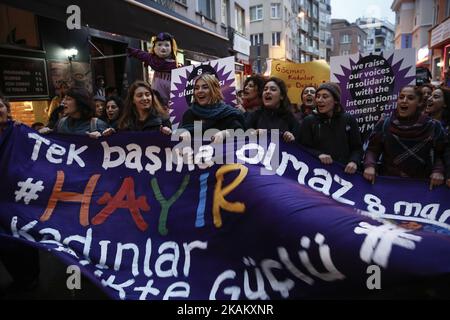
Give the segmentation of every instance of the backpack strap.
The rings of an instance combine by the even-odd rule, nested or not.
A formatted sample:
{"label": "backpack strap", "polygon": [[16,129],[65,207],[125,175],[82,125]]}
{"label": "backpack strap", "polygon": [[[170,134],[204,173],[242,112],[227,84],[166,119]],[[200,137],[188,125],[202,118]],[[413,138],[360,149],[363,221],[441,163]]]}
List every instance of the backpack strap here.
{"label": "backpack strap", "polygon": [[391,117],[391,115],[387,116],[384,119],[382,128],[383,140],[385,140],[386,136],[387,136],[389,124]]}
{"label": "backpack strap", "polygon": [[67,121],[67,117],[61,117],[63,118],[59,119],[56,125],[57,131],[59,134],[62,130],[63,126],[66,122]]}

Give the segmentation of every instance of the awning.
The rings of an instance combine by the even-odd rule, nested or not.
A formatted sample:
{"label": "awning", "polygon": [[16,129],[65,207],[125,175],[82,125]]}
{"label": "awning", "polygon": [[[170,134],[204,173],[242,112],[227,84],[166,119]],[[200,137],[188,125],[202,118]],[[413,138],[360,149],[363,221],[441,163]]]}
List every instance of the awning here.
{"label": "awning", "polygon": [[203,29],[197,23],[166,8],[152,1],[146,0],[135,1],[131,0],[17,0],[0,0],[0,3],[4,3],[10,6],[33,12],[38,15],[64,22],[70,16],[66,12],[67,7],[71,5],[78,5],[81,10],[81,17],[82,25],[109,32],[149,41],[150,37],[161,32],[168,32],[174,35],[180,48],[186,49],[218,57],[225,57],[230,55],[229,51],[230,43],[227,38],[208,30]]}

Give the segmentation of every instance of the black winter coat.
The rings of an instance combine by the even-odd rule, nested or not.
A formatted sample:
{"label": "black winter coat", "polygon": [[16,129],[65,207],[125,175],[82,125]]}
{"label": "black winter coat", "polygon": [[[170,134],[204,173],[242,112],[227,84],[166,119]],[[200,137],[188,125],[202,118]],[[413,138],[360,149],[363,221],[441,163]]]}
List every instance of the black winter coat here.
{"label": "black winter coat", "polygon": [[266,130],[276,129],[280,130],[280,136],[286,131],[291,132],[295,138],[298,134],[299,126],[294,116],[289,111],[283,114],[277,109],[271,109],[263,108],[251,113],[250,113],[246,119],[246,125],[247,129],[268,129]]}
{"label": "black winter coat", "polygon": [[358,125],[355,119],[350,115],[346,113],[335,113],[332,118],[325,117],[319,114],[312,114],[306,117],[300,127],[300,131],[298,139],[301,144],[309,148],[315,155],[326,154],[330,155],[332,159],[345,165],[352,161],[359,165],[361,161],[363,152],[362,147],[361,137]]}

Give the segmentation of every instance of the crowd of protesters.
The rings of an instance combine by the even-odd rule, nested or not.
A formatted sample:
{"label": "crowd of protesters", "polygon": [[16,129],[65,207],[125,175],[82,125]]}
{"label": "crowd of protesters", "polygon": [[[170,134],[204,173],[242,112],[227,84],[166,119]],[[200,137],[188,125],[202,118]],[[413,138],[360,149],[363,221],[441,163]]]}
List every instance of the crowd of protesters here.
{"label": "crowd of protesters", "polygon": [[[450,115],[450,89],[446,87],[434,87],[428,84],[418,87],[406,86],[399,92],[396,110],[390,115],[381,118],[368,138],[365,151],[356,119],[345,111],[341,103],[341,93],[338,85],[330,82],[316,86],[306,86],[300,93],[301,102],[297,105],[290,103],[285,82],[275,77],[266,79],[256,74],[246,79],[235,108],[225,102],[218,79],[212,74],[204,73],[194,79],[193,101],[183,116],[180,128],[185,130],[179,137],[190,141],[196,121],[201,121],[203,132],[213,128],[219,131],[210,138],[215,144],[227,138],[229,130],[248,129],[258,132],[277,129],[285,142],[300,144],[318,158],[322,164],[341,163],[346,174],[353,174],[359,170],[369,182],[375,183],[376,174],[380,175],[427,179],[431,188],[446,183],[450,188],[450,154],[449,137]],[[48,112],[48,122],[44,128],[35,127],[42,134],[57,133],[64,134],[87,135],[92,138],[106,137],[121,131],[155,131],[165,135],[172,135],[172,130],[167,103],[170,92],[161,92],[146,82],[138,79],[130,87],[124,101],[113,93],[107,97],[92,95],[85,89],[64,85],[59,95],[53,99]],[[10,248],[0,247],[0,256],[13,276],[15,286],[24,289],[34,286],[39,272],[36,251],[32,249],[22,250],[21,257],[11,256]],[[175,67],[174,52],[170,46],[175,39],[161,33],[155,41],[160,40],[166,47],[155,47],[155,51],[169,60],[160,62],[159,78],[154,81],[158,88],[166,88],[168,69]],[[0,94],[0,134],[12,119],[8,100]],[[24,259],[28,260],[27,267],[34,267],[35,272],[27,279],[18,267]],[[131,54],[149,63],[157,63],[146,54],[136,50],[129,50]]]}
{"label": "crowd of protesters", "polygon": [[[186,130],[181,135],[181,139],[191,139],[196,121],[201,121],[203,131],[216,128],[219,132],[210,139],[218,143],[228,136],[228,130],[243,129],[254,129],[256,133],[277,129],[285,142],[297,143],[305,147],[325,165],[335,162],[343,164],[345,173],[353,174],[359,169],[365,178],[374,183],[376,174],[392,176],[429,179],[431,188],[446,183],[450,188],[450,149],[449,144],[450,110],[450,88],[443,86],[435,87],[427,83],[419,87],[410,85],[402,88],[398,96],[397,107],[391,115],[381,117],[364,145],[356,119],[345,111],[340,102],[341,94],[339,86],[333,82],[323,83],[318,87],[306,86],[301,92],[299,105],[292,104],[289,99],[286,85],[283,80],[273,77],[266,79],[259,75],[247,77],[234,107],[225,103],[218,79],[213,74],[205,73],[194,79],[194,90],[191,104],[184,114],[179,128]],[[42,123],[34,123],[32,127],[44,135],[52,132],[66,134],[87,135],[93,138],[106,137],[118,131],[158,131],[166,135],[173,134],[167,104],[161,102],[168,93],[161,94],[145,81],[137,80],[130,86],[124,102],[120,97],[113,95],[106,98],[90,94],[85,88],[61,86],[60,94],[53,99],[48,110],[48,122],[44,128]],[[0,120],[0,133],[11,113],[6,111],[7,99],[2,96],[3,116]]]}

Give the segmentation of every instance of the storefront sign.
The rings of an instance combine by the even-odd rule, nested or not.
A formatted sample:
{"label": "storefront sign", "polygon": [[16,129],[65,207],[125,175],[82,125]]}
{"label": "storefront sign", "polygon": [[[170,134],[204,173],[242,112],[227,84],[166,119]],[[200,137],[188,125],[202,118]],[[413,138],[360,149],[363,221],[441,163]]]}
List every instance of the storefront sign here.
{"label": "storefront sign", "polygon": [[450,38],[450,19],[446,18],[448,19],[446,20],[433,29],[432,28],[431,34],[430,47],[433,48],[435,47],[446,40]]}
{"label": "storefront sign", "polygon": [[48,97],[49,93],[48,94],[47,76],[45,59],[23,57],[19,57],[4,55],[0,55],[0,91],[10,98],[15,99],[43,98]]}
{"label": "storefront sign", "polygon": [[250,54],[250,48],[251,42],[243,37],[237,33],[234,33],[233,44],[233,49],[247,56],[251,55]]}

